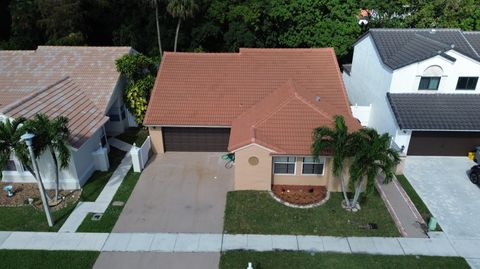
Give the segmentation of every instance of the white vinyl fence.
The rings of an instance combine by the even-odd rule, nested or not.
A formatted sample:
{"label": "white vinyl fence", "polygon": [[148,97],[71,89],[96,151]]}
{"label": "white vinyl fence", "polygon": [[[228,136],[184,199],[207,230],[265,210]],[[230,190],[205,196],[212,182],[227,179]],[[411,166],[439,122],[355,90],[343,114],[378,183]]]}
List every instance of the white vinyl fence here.
{"label": "white vinyl fence", "polygon": [[134,172],[140,172],[144,169],[147,162],[149,158],[151,149],[151,139],[149,135],[141,147],[138,147],[134,144],[130,151],[132,159],[132,161]]}

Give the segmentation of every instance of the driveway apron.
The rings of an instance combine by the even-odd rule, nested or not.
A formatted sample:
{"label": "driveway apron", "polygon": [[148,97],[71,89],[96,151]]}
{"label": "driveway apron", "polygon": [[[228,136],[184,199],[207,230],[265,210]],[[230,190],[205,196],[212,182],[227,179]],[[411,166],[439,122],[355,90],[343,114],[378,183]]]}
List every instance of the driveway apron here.
{"label": "driveway apron", "polygon": [[113,232],[173,232],[196,233],[223,233],[223,219],[227,192],[233,190],[233,169],[227,169],[224,165],[225,161],[221,160],[221,153],[204,153],[168,152],[163,155],[156,155],[143,172],[134,190],[114,228]]}
{"label": "driveway apron", "polygon": [[442,157],[420,156],[408,156],[405,165],[404,174],[432,213],[437,219],[443,230],[451,239],[474,238],[480,238],[480,189],[469,181],[467,174],[467,170],[476,163],[465,157]]}

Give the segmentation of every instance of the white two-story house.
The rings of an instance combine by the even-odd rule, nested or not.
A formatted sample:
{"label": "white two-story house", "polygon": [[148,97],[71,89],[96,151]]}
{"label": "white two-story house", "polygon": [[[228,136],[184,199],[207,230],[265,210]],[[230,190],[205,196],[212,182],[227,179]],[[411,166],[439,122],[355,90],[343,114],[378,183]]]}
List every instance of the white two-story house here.
{"label": "white two-story house", "polygon": [[466,156],[469,151],[475,150],[476,146],[480,146],[480,87],[478,82],[480,74],[480,32],[464,32],[458,29],[371,29],[354,44],[353,64],[344,66],[343,77],[354,115],[361,121],[362,125],[375,128],[382,133],[388,132],[392,137],[392,145],[401,150],[404,155],[453,156]]}

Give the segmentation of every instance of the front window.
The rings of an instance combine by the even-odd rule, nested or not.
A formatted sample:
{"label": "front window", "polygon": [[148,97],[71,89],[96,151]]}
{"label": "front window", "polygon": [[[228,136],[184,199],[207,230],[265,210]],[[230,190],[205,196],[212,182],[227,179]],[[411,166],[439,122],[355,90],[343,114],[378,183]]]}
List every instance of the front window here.
{"label": "front window", "polygon": [[418,90],[438,90],[439,85],[441,77],[421,77],[421,78]]}
{"label": "front window", "polygon": [[17,171],[17,169],[14,161],[12,160],[8,160],[4,169],[4,171]]}
{"label": "front window", "polygon": [[459,77],[456,88],[456,90],[475,90],[478,81],[478,77]]}
{"label": "front window", "polygon": [[279,157],[273,157],[273,166],[274,174],[295,174],[295,162],[296,158],[295,157],[291,157],[285,156],[287,157],[283,157],[277,156]]}
{"label": "front window", "polygon": [[324,166],[324,162],[325,162],[324,158],[320,158],[316,160],[312,157],[304,157],[302,163],[302,174],[307,175],[323,175]]}

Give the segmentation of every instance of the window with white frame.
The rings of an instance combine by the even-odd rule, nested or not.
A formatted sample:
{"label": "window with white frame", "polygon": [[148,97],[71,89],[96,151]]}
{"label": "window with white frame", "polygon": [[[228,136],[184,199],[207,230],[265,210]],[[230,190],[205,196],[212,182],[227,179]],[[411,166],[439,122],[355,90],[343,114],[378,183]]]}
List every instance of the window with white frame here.
{"label": "window with white frame", "polygon": [[324,167],[325,159],[326,158],[320,157],[316,159],[312,157],[303,157],[302,162],[302,174],[305,175],[323,175],[324,171]]}
{"label": "window with white frame", "polygon": [[295,174],[295,163],[296,159],[295,157],[285,156],[275,156],[277,157],[273,157],[273,170],[274,174]]}

